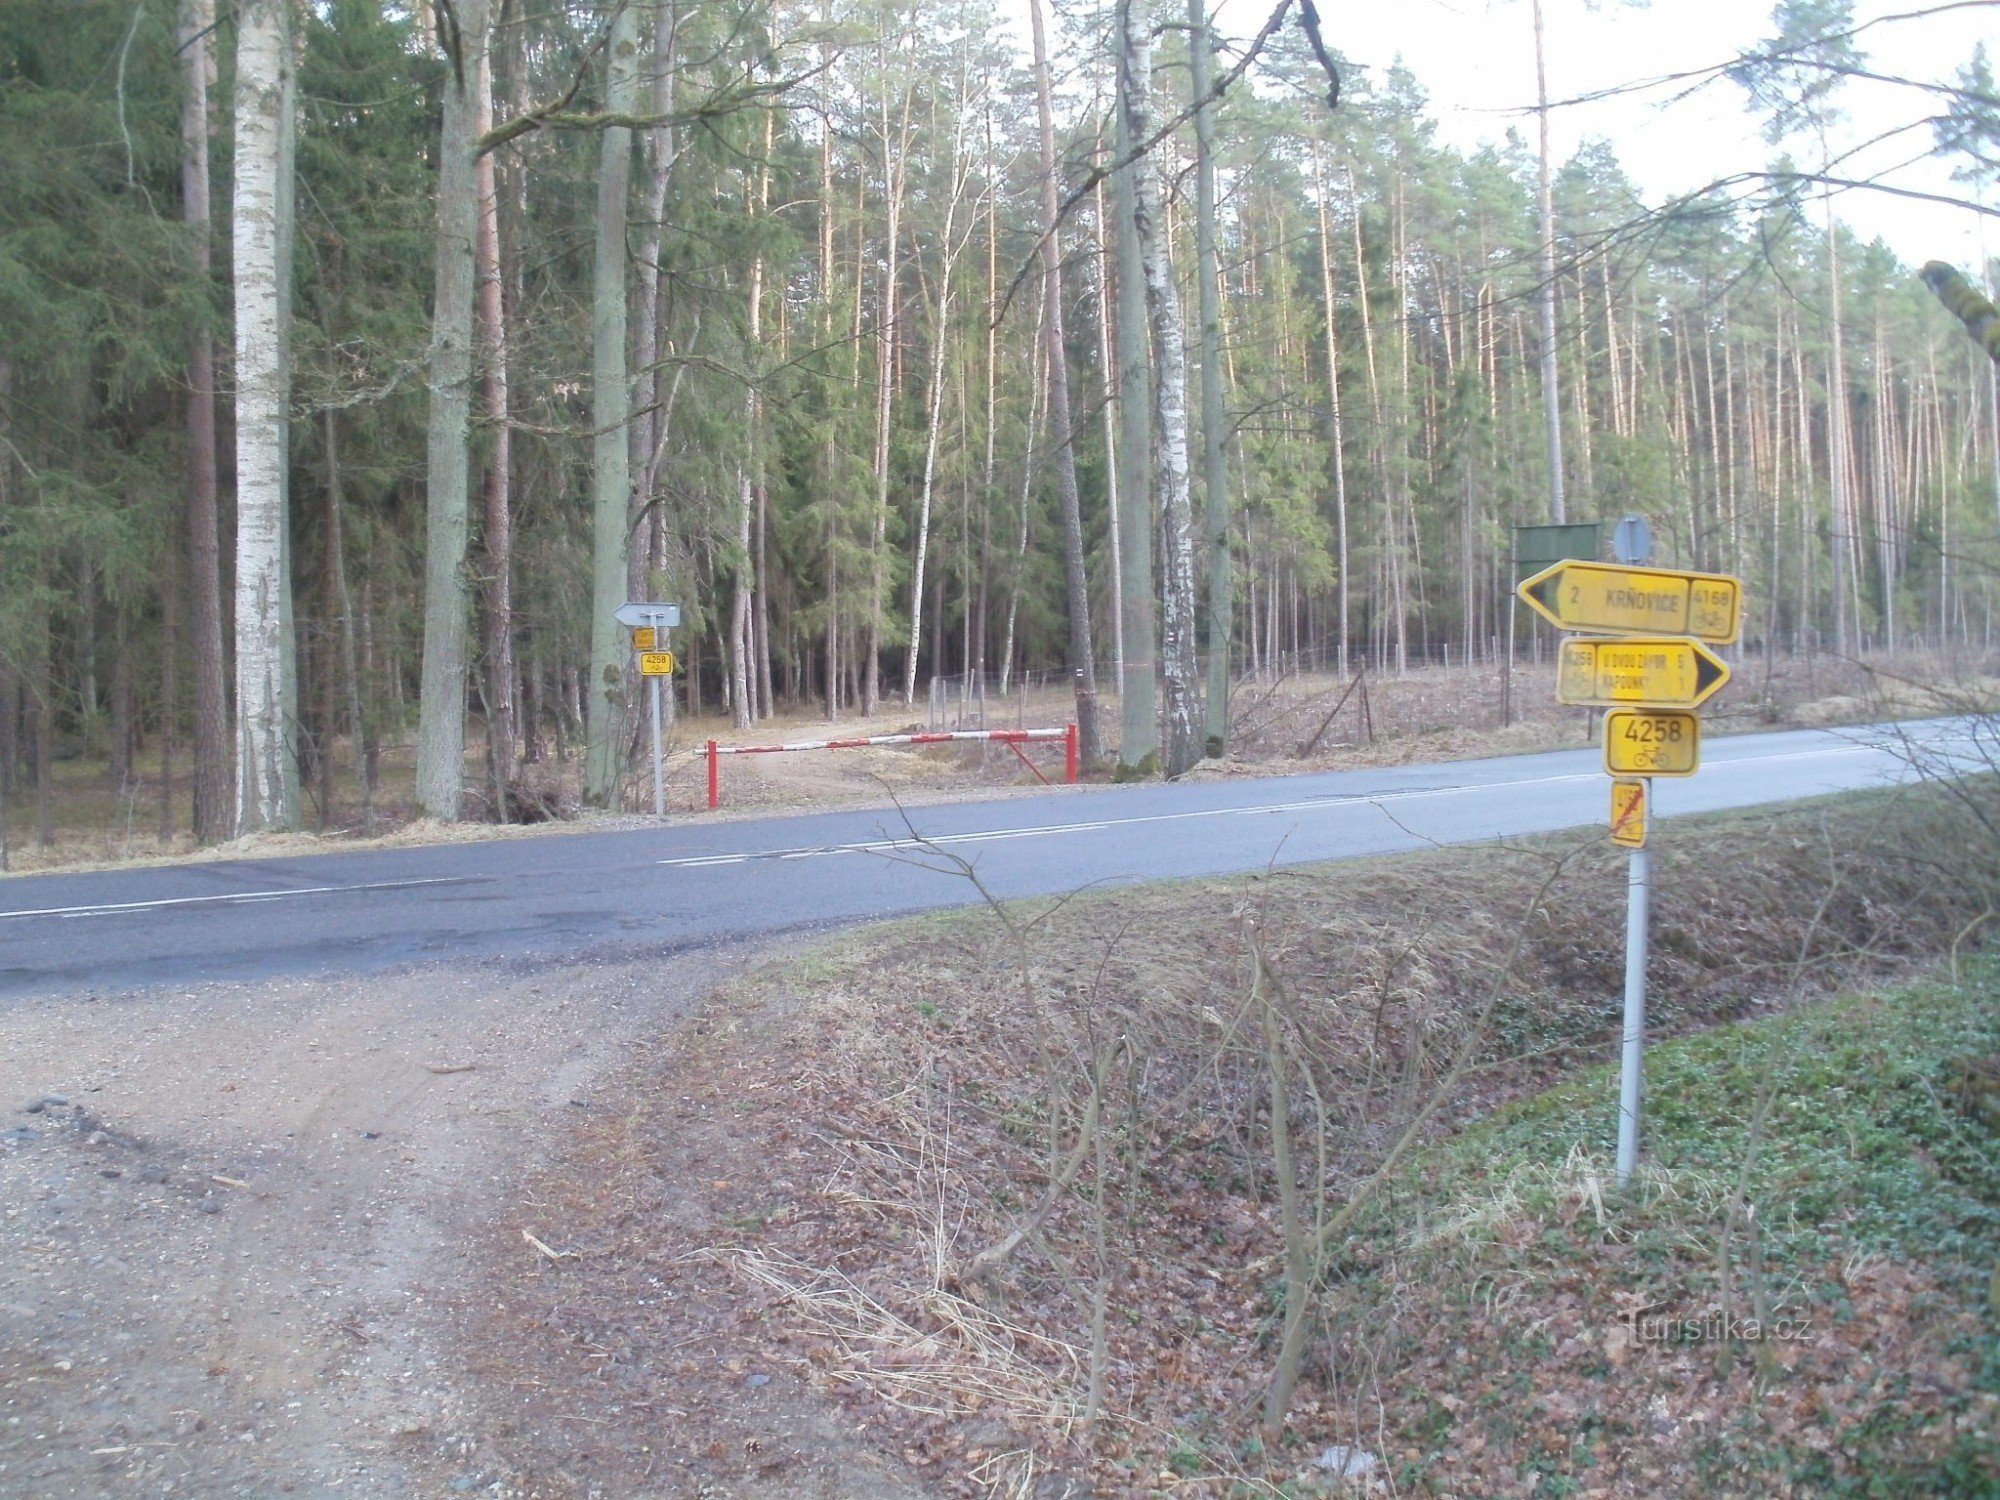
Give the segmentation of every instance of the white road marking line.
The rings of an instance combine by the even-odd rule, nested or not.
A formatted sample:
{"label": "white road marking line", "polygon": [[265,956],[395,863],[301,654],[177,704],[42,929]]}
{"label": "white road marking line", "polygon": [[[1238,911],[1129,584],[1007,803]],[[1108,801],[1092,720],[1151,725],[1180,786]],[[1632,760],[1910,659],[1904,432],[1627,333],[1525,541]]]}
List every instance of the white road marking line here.
{"label": "white road marking line", "polygon": [[0,912],[0,921],[44,917],[68,918],[119,914],[192,905],[246,904],[306,896],[381,891],[444,884],[464,883],[469,877],[435,877],[363,884],[215,894],[129,902]]}
{"label": "white road marking line", "polygon": [[[770,860],[793,860],[852,853],[892,853],[933,846],[988,842],[1145,824],[1222,817],[1347,808],[1396,801],[1487,792],[1504,792],[1521,787],[1601,780],[1602,771],[1593,771],[1550,776],[1363,795],[1334,795],[1292,801],[989,830],[911,838],[673,858],[657,861],[658,866],[674,868],[709,868]],[[1729,765],[1881,753],[1875,746],[1845,745],[1807,750],[1777,752],[1729,759]]]}
{"label": "white road marking line", "polygon": [[[1403,799],[1476,791],[1478,787],[1451,787],[1384,793],[1363,797],[1320,797],[1305,800],[1051,824],[821,846],[747,852],[660,860],[659,865],[680,868],[699,868],[766,860],[790,860],[851,853],[887,853],[938,846],[1001,841],[1164,822],[1358,806]],[[1582,774],[1541,779],[1558,781],[1590,779]]]}

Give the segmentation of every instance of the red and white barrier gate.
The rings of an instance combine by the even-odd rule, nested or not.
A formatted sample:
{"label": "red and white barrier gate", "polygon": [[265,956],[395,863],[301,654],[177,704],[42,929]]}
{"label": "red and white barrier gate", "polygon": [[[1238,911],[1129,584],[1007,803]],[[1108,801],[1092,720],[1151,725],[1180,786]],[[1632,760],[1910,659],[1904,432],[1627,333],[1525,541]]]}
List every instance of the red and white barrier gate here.
{"label": "red and white barrier gate", "polygon": [[849,749],[874,746],[939,744],[962,741],[989,741],[1008,745],[1029,769],[1047,785],[1049,779],[1021,749],[1024,743],[1062,741],[1065,746],[1065,781],[1075,784],[1078,774],[1077,726],[1072,722],[1060,728],[922,732],[766,745],[725,746],[712,739],[707,742],[708,805],[712,810],[720,805],[720,757],[727,755],[769,754],[796,751]]}

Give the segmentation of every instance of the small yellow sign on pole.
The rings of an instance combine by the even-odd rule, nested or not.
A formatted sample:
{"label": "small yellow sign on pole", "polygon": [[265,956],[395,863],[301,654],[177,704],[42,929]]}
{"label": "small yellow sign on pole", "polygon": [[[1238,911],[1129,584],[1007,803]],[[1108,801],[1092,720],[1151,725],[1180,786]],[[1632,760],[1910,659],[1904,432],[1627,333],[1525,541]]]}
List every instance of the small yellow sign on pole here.
{"label": "small yellow sign on pole", "polygon": [[1557,700],[1565,705],[1593,707],[1641,706],[1663,708],[1694,708],[1718,691],[1730,678],[1730,667],[1703,644],[1684,637],[1640,637],[1608,639],[1581,637],[1563,641],[1558,665]]}
{"label": "small yellow sign on pole", "polygon": [[1700,719],[1689,711],[1617,708],[1606,711],[1603,726],[1604,769],[1612,775],[1667,776],[1692,776],[1699,768]]}
{"label": "small yellow sign on pole", "polygon": [[641,674],[648,677],[665,676],[673,675],[676,665],[675,657],[671,651],[645,651],[640,653],[639,665]]}
{"label": "small yellow sign on pole", "polygon": [[1621,778],[1612,780],[1611,789],[1610,836],[1614,844],[1633,849],[1642,848],[1646,843],[1648,804],[1648,784],[1644,779]]}
{"label": "small yellow sign on pole", "polygon": [[632,649],[637,652],[650,652],[658,649],[657,630],[652,626],[632,627]]}
{"label": "small yellow sign on pole", "polygon": [[1566,559],[1521,582],[1518,596],[1546,620],[1566,630],[1615,634],[1631,632],[1689,636],[1714,644],[1733,644],[1741,633],[1741,581],[1733,576]]}

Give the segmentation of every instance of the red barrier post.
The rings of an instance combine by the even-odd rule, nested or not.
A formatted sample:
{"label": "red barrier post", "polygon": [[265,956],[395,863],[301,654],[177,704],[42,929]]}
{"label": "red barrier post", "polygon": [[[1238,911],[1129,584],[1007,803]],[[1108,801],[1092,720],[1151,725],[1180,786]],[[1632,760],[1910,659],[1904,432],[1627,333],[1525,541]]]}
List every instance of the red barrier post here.
{"label": "red barrier post", "polygon": [[708,807],[712,810],[719,806],[719,761],[718,742],[712,738],[707,743]]}
{"label": "red barrier post", "polygon": [[1078,780],[1078,734],[1076,722],[1071,721],[1065,727],[1066,781],[1073,785]]}

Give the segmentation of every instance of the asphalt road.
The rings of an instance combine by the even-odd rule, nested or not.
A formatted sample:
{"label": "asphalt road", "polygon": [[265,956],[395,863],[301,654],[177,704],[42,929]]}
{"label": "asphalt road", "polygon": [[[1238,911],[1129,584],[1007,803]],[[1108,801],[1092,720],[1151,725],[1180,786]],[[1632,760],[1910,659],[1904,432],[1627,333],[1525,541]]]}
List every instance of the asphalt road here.
{"label": "asphalt road", "polygon": [[[969,862],[996,896],[1052,893],[1097,884],[1207,875],[1549,831],[1606,821],[1609,792],[1595,749],[1481,760],[1226,781],[1063,790],[1038,797],[912,808],[907,826],[894,810],[847,811],[736,822],[684,817],[658,828],[0,880],[0,997],[82,992],[111,993],[167,983],[369,971],[436,961],[532,964],[600,956],[673,958],[674,953],[980,900],[936,850]],[[1899,733],[1947,747],[1963,738],[1964,725],[1946,719],[1917,725],[1761,734],[1710,740],[1696,778],[1655,782],[1655,819],[1884,784],[1910,775]]]}

